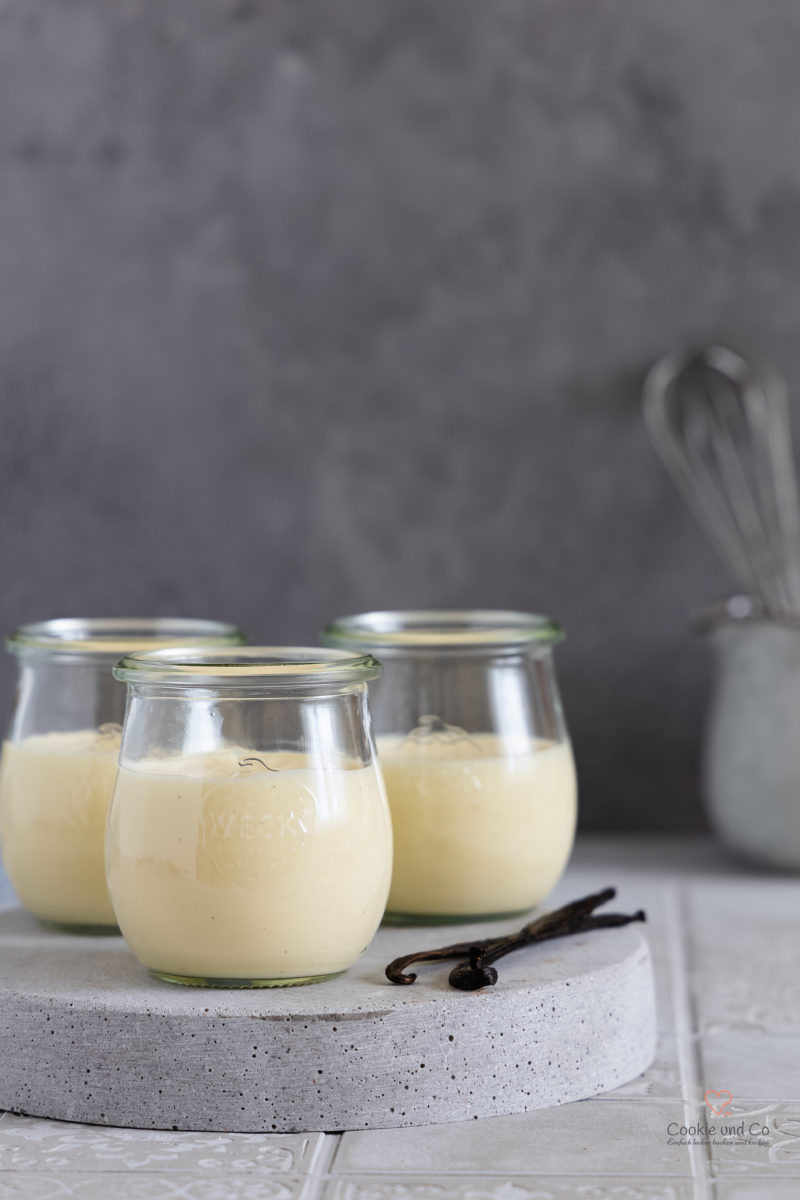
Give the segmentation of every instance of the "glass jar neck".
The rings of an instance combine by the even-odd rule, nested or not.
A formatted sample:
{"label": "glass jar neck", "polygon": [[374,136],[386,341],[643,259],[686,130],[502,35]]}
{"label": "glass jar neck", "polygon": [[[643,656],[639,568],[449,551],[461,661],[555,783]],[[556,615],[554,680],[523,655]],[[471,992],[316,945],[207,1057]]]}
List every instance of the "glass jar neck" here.
{"label": "glass jar neck", "polygon": [[134,651],[169,646],[186,646],[239,645],[247,641],[245,635],[231,623],[187,618],[98,618],[80,619],[66,618],[23,625],[6,639],[7,650],[25,662],[76,662],[95,663],[109,670],[122,655]]}
{"label": "glass jar neck", "polygon": [[360,680],[345,682],[279,684],[240,680],[235,683],[218,684],[212,681],[203,681],[188,683],[175,680],[153,681],[135,681],[128,679],[127,686],[129,697],[141,700],[156,700],[160,699],[202,703],[217,698],[221,701],[251,701],[312,702],[359,695],[367,696],[367,682]]}
{"label": "glass jar neck", "polygon": [[366,683],[378,677],[382,667],[370,654],[352,654],[341,649],[319,650],[315,648],[245,646],[232,648],[220,647],[215,650],[198,648],[173,648],[126,655],[114,668],[115,678],[128,684],[131,689],[146,690],[151,694],[210,695],[289,698],[295,696],[329,696],[365,689]]}
{"label": "glass jar neck", "polygon": [[322,643],[351,650],[368,649],[383,661],[401,657],[449,659],[480,658],[490,661],[504,657],[544,657],[565,635],[556,622],[543,615],[501,610],[418,610],[374,612],[338,619],[322,632]]}

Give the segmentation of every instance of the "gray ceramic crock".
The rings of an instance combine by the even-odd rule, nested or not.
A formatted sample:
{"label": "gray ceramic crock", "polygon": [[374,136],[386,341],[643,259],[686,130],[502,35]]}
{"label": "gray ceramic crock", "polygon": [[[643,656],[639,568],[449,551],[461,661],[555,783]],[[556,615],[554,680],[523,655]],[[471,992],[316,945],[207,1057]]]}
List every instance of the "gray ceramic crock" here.
{"label": "gray ceramic crock", "polygon": [[716,833],[731,849],[755,862],[786,870],[800,870],[800,623],[783,622],[766,617],[756,599],[737,597],[701,616],[701,627],[707,630],[715,653],[716,674],[705,736],[704,757],[704,789],[709,818]]}

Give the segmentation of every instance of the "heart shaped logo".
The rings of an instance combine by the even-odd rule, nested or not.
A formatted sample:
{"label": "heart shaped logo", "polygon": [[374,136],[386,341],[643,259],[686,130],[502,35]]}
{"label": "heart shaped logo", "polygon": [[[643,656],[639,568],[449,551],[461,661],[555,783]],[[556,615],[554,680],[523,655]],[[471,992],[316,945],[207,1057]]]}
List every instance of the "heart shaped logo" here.
{"label": "heart shaped logo", "polygon": [[723,1114],[727,1106],[732,1103],[733,1098],[731,1092],[727,1090],[718,1091],[710,1089],[705,1092],[704,1098],[707,1105],[715,1116],[719,1116]]}

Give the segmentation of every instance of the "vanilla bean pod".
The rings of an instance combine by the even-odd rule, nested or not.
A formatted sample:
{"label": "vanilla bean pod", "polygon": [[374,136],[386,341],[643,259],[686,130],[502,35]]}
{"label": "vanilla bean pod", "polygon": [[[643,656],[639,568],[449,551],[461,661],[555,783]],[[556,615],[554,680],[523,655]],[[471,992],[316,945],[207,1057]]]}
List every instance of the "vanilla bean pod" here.
{"label": "vanilla bean pod", "polygon": [[647,919],[641,909],[632,915],[618,914],[594,914],[594,909],[614,898],[616,891],[613,887],[602,891],[580,899],[535,919],[513,934],[452,944],[441,948],[409,954],[393,960],[386,968],[386,977],[394,984],[411,984],[418,978],[414,972],[406,973],[406,968],[414,963],[443,961],[456,958],[463,959],[449,974],[450,985],[460,990],[474,990],[495,984],[499,975],[491,964],[510,952],[530,944],[575,933],[622,925]]}

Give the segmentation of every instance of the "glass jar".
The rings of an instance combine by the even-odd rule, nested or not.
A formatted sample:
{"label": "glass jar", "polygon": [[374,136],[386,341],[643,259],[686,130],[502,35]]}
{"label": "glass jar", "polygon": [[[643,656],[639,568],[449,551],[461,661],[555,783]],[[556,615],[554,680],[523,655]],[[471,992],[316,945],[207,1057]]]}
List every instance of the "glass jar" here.
{"label": "glass jar", "polygon": [[714,684],[705,729],[703,760],[703,783],[707,814],[713,830],[730,849],[743,858],[781,871],[800,871],[800,627],[796,619],[770,617],[757,597],[737,596],[700,614],[699,627],[709,634],[714,653]]}
{"label": "glass jar", "polygon": [[112,667],[127,650],[177,644],[242,643],[246,638],[229,623],[188,619],[102,619],[56,619],[23,626],[7,639],[6,646],[18,661],[19,677],[15,706],[0,768],[0,834],[5,868],[22,904],[45,924],[78,932],[118,932],[105,880],[104,849],[106,817],[116,772],[126,689],[113,679]]}
{"label": "glass jar", "polygon": [[120,928],[137,958],[157,977],[176,983],[220,987],[282,986],[314,982],[343,973],[362,954],[382,919],[390,882],[392,853],[391,825],[383,782],[376,762],[367,701],[367,681],[377,678],[381,667],[371,656],[311,649],[248,647],[225,653],[166,651],[128,656],[115,669],[115,676],[128,684],[128,702],[107,837],[107,878]]}
{"label": "glass jar", "polygon": [[495,918],[525,912],[543,899],[562,874],[573,844],[576,816],[576,779],[554,672],[552,652],[564,633],[549,617],[498,611],[369,612],[336,621],[323,632],[325,644],[373,652],[384,665],[383,676],[371,689],[370,700],[394,830],[394,866],[387,918],[396,922],[435,923]]}

